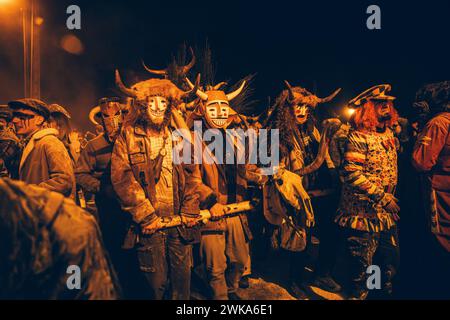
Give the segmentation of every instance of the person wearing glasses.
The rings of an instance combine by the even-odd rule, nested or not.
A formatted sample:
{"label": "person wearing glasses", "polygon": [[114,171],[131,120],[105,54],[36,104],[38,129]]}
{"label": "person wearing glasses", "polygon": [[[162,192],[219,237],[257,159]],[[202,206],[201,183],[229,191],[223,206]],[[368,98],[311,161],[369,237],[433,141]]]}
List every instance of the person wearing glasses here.
{"label": "person wearing glasses", "polygon": [[47,123],[50,116],[50,112],[46,103],[40,100],[27,98],[11,101],[7,104],[12,111],[12,122],[16,130],[16,134],[21,138],[21,142],[24,147],[20,158],[18,174],[18,179],[29,184],[34,184],[52,191],[58,192],[67,197],[73,197],[75,193],[75,182],[74,173],[70,157],[64,145],[58,138],[58,131],[53,128],[49,128]]}

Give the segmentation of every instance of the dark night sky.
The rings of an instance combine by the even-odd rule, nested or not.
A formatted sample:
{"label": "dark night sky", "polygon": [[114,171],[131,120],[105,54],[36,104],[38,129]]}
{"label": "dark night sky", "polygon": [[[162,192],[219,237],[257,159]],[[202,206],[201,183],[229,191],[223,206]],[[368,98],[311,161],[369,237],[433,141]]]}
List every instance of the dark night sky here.
{"label": "dark night sky", "polygon": [[[218,66],[217,80],[236,81],[250,73],[257,73],[255,84],[257,98],[261,100],[259,108],[265,106],[267,96],[276,96],[283,87],[282,79],[286,79],[295,85],[302,85],[312,90],[316,83],[318,95],[327,95],[337,87],[343,87],[343,92],[336,101],[337,106],[373,84],[392,83],[394,95],[398,96],[397,105],[401,113],[407,113],[416,90],[424,83],[450,79],[450,62],[448,51],[450,1],[364,1],[214,1],[204,2],[186,1],[179,3],[172,1],[88,1],[42,0],[41,5],[44,18],[42,64],[42,98],[49,102],[58,102],[68,107],[77,125],[88,125],[86,112],[93,106],[99,97],[114,94],[113,69],[120,68],[126,83],[130,84],[148,77],[140,64],[141,58],[154,67],[164,67],[183,42],[193,46],[201,46],[208,39]],[[0,104],[22,95],[20,25],[0,28]],[[370,31],[366,28],[366,7],[371,4],[379,4],[382,11],[382,30]],[[82,29],[78,31],[66,30],[66,7],[71,4],[80,5],[82,13]],[[59,47],[60,38],[68,34],[75,34],[84,44],[84,52],[80,55],[69,54]]]}

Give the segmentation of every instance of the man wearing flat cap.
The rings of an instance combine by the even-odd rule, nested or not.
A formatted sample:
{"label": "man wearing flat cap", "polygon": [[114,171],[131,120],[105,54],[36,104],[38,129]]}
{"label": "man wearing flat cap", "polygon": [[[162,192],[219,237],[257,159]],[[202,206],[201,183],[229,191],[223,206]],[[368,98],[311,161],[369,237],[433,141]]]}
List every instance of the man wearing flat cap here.
{"label": "man wearing flat cap", "polygon": [[392,126],[397,123],[398,116],[393,104],[394,97],[387,94],[392,88],[389,84],[373,86],[348,102],[349,106],[355,110],[350,121],[352,127],[348,136],[345,148],[344,160],[341,167],[341,172],[343,180],[341,199],[335,221],[341,228],[343,235],[343,247],[349,266],[348,271],[352,286],[346,290],[352,299],[365,299],[369,291],[367,285],[368,267],[374,264],[380,267],[381,275],[381,287],[378,293],[390,295],[392,291],[392,281],[398,268],[399,256],[398,238],[396,224],[400,208],[394,195],[397,182],[397,149]]}
{"label": "man wearing flat cap", "polygon": [[50,116],[50,112],[47,104],[40,100],[27,98],[18,100],[10,101],[8,105],[12,111],[12,121],[15,127],[17,135],[22,139],[22,143],[24,147],[20,160],[18,173],[19,179],[29,184],[34,184],[52,191],[58,192],[68,197],[74,197],[75,187],[75,180],[70,158],[64,145],[58,138],[58,131],[53,128],[47,128],[47,122]]}

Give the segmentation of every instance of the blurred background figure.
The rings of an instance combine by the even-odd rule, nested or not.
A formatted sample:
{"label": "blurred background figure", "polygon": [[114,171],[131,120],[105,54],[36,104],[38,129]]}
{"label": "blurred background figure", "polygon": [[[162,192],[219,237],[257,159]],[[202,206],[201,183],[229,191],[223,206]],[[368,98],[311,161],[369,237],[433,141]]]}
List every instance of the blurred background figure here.
{"label": "blurred background figure", "polygon": [[80,145],[78,139],[78,132],[71,129],[71,116],[69,112],[62,106],[57,104],[51,104],[48,106],[50,111],[49,127],[53,128],[58,130],[58,138],[62,141],[66,148],[72,160],[73,165],[74,167],[79,158],[80,151]]}
{"label": "blurred background figure", "polygon": [[417,93],[414,107],[418,112],[425,125],[418,136],[412,155],[412,161],[415,168],[422,173],[422,181],[425,209],[431,229],[427,250],[429,263],[427,267],[430,276],[429,283],[429,298],[450,298],[450,278],[449,274],[450,266],[450,137],[449,133],[450,123],[450,81],[424,85]]}
{"label": "blurred background figure", "polygon": [[[118,286],[103,247],[100,233],[94,218],[75,205],[73,201],[58,193],[49,191],[43,188],[0,177],[0,240],[2,244],[0,250],[0,299],[116,299],[118,295]],[[68,278],[75,272],[68,272],[68,266],[76,265],[80,268],[79,277],[80,289],[69,290],[68,283],[77,284]]]}

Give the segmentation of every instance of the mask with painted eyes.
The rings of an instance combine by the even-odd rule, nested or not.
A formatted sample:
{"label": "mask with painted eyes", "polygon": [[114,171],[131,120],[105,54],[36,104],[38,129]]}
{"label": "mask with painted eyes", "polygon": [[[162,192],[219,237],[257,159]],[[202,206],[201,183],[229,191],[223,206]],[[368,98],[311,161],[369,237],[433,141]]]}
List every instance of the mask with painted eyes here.
{"label": "mask with painted eyes", "polygon": [[105,100],[106,101],[101,101],[100,105],[101,115],[102,120],[104,129],[110,140],[114,140],[120,130],[123,120],[123,116],[121,108],[119,103],[115,101]]}
{"label": "mask with painted eyes", "polygon": [[303,124],[308,120],[309,114],[309,106],[305,104],[301,105],[294,105],[293,107],[293,111],[295,119],[297,124]]}
{"label": "mask with painted eyes", "polygon": [[205,107],[205,118],[208,125],[212,128],[226,128],[228,123],[229,111],[229,105],[228,101],[222,100],[218,100],[214,101],[208,101]]}
{"label": "mask with painted eyes", "polygon": [[159,126],[163,124],[167,108],[168,108],[168,102],[166,98],[161,96],[151,96],[147,98],[147,113],[148,117],[154,125]]}

